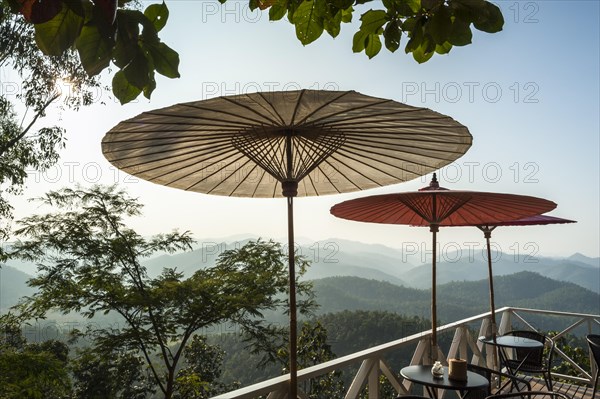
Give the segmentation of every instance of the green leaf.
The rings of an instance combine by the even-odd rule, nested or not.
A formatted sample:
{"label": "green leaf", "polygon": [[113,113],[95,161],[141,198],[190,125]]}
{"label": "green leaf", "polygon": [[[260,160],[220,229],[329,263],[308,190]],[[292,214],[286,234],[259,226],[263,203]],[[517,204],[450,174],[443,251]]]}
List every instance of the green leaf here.
{"label": "green leaf", "polygon": [[449,4],[453,11],[455,18],[460,20],[465,23],[471,23],[477,18],[480,13],[485,11],[485,0],[453,0]]}
{"label": "green leaf", "polygon": [[435,9],[442,4],[443,4],[443,0],[421,0],[421,7],[426,10],[431,10]]}
{"label": "green leaf", "polygon": [[259,4],[258,4],[260,0],[250,0],[249,3],[249,7],[250,11],[253,11],[259,7]]}
{"label": "green leaf", "polygon": [[153,4],[149,6],[145,9],[144,14],[153,25],[156,31],[158,32],[166,25],[169,15],[169,11],[166,5],[163,0],[163,4]]}
{"label": "green leaf", "polygon": [[421,0],[402,0],[403,2],[409,6],[409,7],[413,12],[414,13],[418,13],[421,9],[422,7]]}
{"label": "green leaf", "polygon": [[119,100],[122,105],[128,103],[133,100],[137,98],[141,92],[140,89],[130,84],[127,80],[123,71],[118,71],[114,76],[112,80],[112,90],[114,94]]}
{"label": "green leaf", "polygon": [[148,99],[152,98],[151,97],[152,92],[155,90],[156,86],[156,82],[154,78],[153,72],[149,78],[149,83],[144,87],[143,92],[144,97]]}
{"label": "green leaf", "polygon": [[88,75],[93,76],[99,73],[109,66],[112,50],[114,43],[103,36],[96,25],[88,24],[82,28],[81,33],[76,40],[75,45],[78,51],[81,62]]}
{"label": "green leaf", "polygon": [[458,46],[462,46],[470,44],[472,40],[472,34],[469,23],[456,19],[455,19],[452,26],[452,30],[447,40],[453,45]]}
{"label": "green leaf", "polygon": [[358,53],[363,51],[365,48],[366,42],[368,38],[368,34],[361,30],[359,30],[354,34],[353,39],[353,44],[352,49],[354,53]]}
{"label": "green leaf", "polygon": [[405,48],[405,53],[409,54],[407,53],[414,51],[422,44],[423,40],[423,30],[422,26],[423,26],[422,18],[416,19],[416,21],[412,30],[410,34],[410,38]]}
{"label": "green leaf", "polygon": [[178,53],[165,44],[161,42],[158,45],[150,44],[146,46],[153,60],[156,71],[162,75],[171,78],[179,78],[180,76],[178,70],[179,62],[180,62]]}
{"label": "green leaf", "polygon": [[320,37],[324,29],[323,20],[322,16],[319,15],[318,4],[319,0],[304,0],[299,6],[293,14],[293,21],[292,21],[296,28],[296,33],[297,37],[304,46],[311,43]]}
{"label": "green leaf", "polygon": [[54,18],[47,22],[35,25],[35,39],[38,46],[43,53],[47,55],[56,56],[60,55],[74,44],[76,39],[80,32],[84,21],[82,17],[78,15],[67,7],[63,6],[61,12],[57,14]]}
{"label": "green leaf", "polygon": [[421,8],[421,0],[383,0],[383,4],[391,15],[407,16],[411,16],[419,12]]}
{"label": "green leaf", "polygon": [[426,33],[425,33],[421,44],[421,48],[422,46],[425,53],[432,53],[435,51],[436,45],[435,41],[433,39],[430,34]]}
{"label": "green leaf", "polygon": [[120,68],[124,68],[133,58],[138,48],[139,32],[139,24],[126,13],[119,11],[116,18],[117,28],[116,44],[113,50],[113,62]]}
{"label": "green leaf", "polygon": [[74,12],[82,17],[86,17],[86,13],[87,11],[89,16],[89,11],[93,6],[91,3],[83,2],[80,0],[63,0],[64,4],[70,9]]}
{"label": "green leaf", "polygon": [[348,7],[350,8],[344,9],[342,11],[342,22],[345,23],[350,23],[352,20],[352,16],[354,11],[353,7]]}
{"label": "green leaf", "polygon": [[366,54],[369,58],[370,59],[377,55],[380,51],[382,47],[382,44],[378,34],[369,34],[367,38],[367,42],[365,48],[365,52]]}
{"label": "green leaf", "polygon": [[280,20],[287,14],[288,8],[288,0],[279,0],[274,4],[273,4],[269,10],[269,19],[272,21],[276,21]]}
{"label": "green leaf", "polygon": [[447,42],[444,43],[439,45],[436,45],[435,52],[439,54],[446,54],[450,52],[452,48],[453,47],[451,43]]}
{"label": "green leaf", "polygon": [[329,0],[329,3],[337,9],[339,10],[343,10],[347,9],[353,5],[354,4],[354,0]]}
{"label": "green leaf", "polygon": [[404,22],[402,22],[401,26],[401,30],[405,32],[411,32],[414,30],[418,20],[419,19],[415,17],[405,18]]}
{"label": "green leaf", "polygon": [[503,27],[504,23],[504,19],[502,14],[499,8],[495,5],[486,1],[485,4],[484,11],[478,14],[473,22],[476,29],[489,33],[495,33],[501,31]]}
{"label": "green leaf", "polygon": [[249,8],[252,12],[253,11],[257,9],[264,10],[272,6],[277,0],[250,0],[249,3]]}
{"label": "green leaf", "polygon": [[401,34],[400,27],[398,26],[398,22],[394,20],[389,22],[386,26],[383,33],[386,48],[391,52],[395,52],[400,46]]}
{"label": "green leaf", "polygon": [[426,31],[431,35],[436,44],[441,44],[446,42],[452,30],[452,24],[451,13],[448,7],[442,5],[431,17],[425,25]]}
{"label": "green leaf", "polygon": [[428,44],[424,43],[422,45],[415,49],[412,53],[414,59],[419,63],[423,63],[427,61],[433,56],[434,52],[435,51],[430,51],[430,52],[426,50],[427,45]]}
{"label": "green leaf", "polygon": [[324,19],[324,29],[334,38],[338,36],[341,30],[342,17],[343,11],[339,10],[332,18],[328,18]]}
{"label": "green leaf", "polygon": [[129,64],[128,64],[122,69],[128,82],[134,86],[141,90],[148,84],[150,71],[151,71],[150,64],[149,60],[146,57],[140,48],[136,53],[134,57]]}
{"label": "green leaf", "polygon": [[118,18],[122,18],[128,21],[127,23],[130,24],[142,25],[142,37],[145,42],[149,42],[158,43],[160,40],[158,36],[158,33],[153,23],[141,12],[137,10],[120,10],[120,14]]}
{"label": "green leaf", "polygon": [[360,28],[363,31],[367,34],[372,34],[378,32],[388,20],[388,17],[385,11],[381,10],[370,10],[364,13],[363,13],[360,19],[362,22]]}

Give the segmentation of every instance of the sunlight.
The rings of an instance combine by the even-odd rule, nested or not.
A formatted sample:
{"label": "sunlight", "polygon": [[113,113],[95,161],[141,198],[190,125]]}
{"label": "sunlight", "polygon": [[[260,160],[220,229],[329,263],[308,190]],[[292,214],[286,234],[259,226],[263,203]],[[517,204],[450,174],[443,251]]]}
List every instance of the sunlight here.
{"label": "sunlight", "polygon": [[60,77],[56,79],[54,86],[54,91],[53,96],[56,96],[60,103],[64,103],[75,96],[78,89],[76,85],[67,77]]}

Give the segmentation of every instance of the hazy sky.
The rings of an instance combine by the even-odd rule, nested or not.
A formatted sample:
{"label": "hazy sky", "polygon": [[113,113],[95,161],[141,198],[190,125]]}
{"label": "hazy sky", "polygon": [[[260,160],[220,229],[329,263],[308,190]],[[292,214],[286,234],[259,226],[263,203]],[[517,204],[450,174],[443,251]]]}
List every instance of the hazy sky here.
{"label": "hazy sky", "polygon": [[[256,91],[309,89],[354,90],[372,96],[388,98],[447,114],[469,127],[474,138],[472,148],[462,158],[439,172],[441,184],[447,188],[505,192],[545,197],[559,203],[552,215],[578,220],[572,225],[499,228],[492,237],[498,248],[509,254],[567,256],[578,251],[589,256],[599,256],[600,236],[599,51],[600,1],[498,1],[506,20],[503,32],[491,35],[476,31],[472,45],[455,49],[447,56],[437,56],[420,66],[401,50],[394,54],[384,51],[372,60],[350,50],[359,15],[352,25],[345,25],[336,40],[326,36],[305,48],[296,40],[293,26],[284,21],[270,23],[266,14],[249,12],[247,1],[230,0],[222,7],[217,0],[167,1],[171,16],[160,37],[181,55],[180,80],[160,79],[151,101],[143,99],[122,107],[107,93],[98,92],[95,104],[78,112],[53,110],[54,118],[68,130],[68,142],[58,166],[43,174],[32,171],[25,196],[14,201],[17,218],[36,210],[25,198],[75,183],[119,183],[146,205],[144,216],[131,222],[143,235],[175,230],[191,230],[198,239],[248,233],[281,239],[286,236],[286,200],[239,199],[184,192],[139,180],[116,170],[102,156],[99,143],[106,132],[120,121],[145,111],[181,102]],[[339,220],[329,214],[329,207],[341,201],[366,195],[414,190],[427,184],[429,176],[411,182],[352,194],[297,199],[295,203],[296,235],[318,243],[330,237],[382,244],[400,248],[410,246],[430,250],[429,229],[368,224]],[[484,241],[476,228],[446,228],[437,236],[443,248],[465,248]],[[18,84],[7,70],[0,75],[4,92]]]}

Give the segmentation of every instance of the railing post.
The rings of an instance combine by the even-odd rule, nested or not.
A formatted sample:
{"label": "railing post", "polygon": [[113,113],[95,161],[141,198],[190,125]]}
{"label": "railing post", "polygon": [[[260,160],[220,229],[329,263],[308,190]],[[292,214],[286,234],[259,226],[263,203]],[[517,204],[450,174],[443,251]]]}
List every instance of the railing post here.
{"label": "railing post", "polygon": [[499,335],[503,335],[505,334],[512,329],[511,326],[511,310],[505,310],[502,314],[502,316],[498,332]]}
{"label": "railing post", "polygon": [[454,336],[449,349],[447,357],[448,359],[455,358],[457,353],[458,353],[460,348],[462,339],[464,332],[462,326],[460,326],[456,328]]}
{"label": "railing post", "polygon": [[345,399],[357,399],[368,377],[370,384],[371,372],[373,368],[378,368],[378,359],[368,358],[362,361],[362,363],[349,388],[346,394]]}
{"label": "railing post", "polygon": [[429,359],[429,351],[430,347],[429,342],[430,342],[429,337],[425,337],[420,339],[418,343],[410,363],[410,365],[416,365],[421,363],[425,359]]}
{"label": "railing post", "polygon": [[381,371],[385,376],[396,391],[400,394],[407,394],[409,393],[404,386],[397,377],[391,370],[387,364],[381,359],[380,359],[379,363],[379,367]]}
{"label": "railing post", "polygon": [[[480,328],[475,345],[476,345],[477,351],[473,349],[473,355],[471,361],[472,364],[481,365],[481,360],[479,360],[483,357],[482,353],[484,345],[483,343],[477,339],[478,337],[483,336],[487,336],[487,332],[488,332],[491,325],[490,319],[486,317],[482,319],[482,322]],[[492,352],[488,352],[486,347],[486,353],[485,366],[488,367],[493,363],[493,357]]]}
{"label": "railing post", "polygon": [[379,380],[380,370],[378,366],[379,360],[377,359],[375,364],[371,368],[368,378],[368,399],[379,399]]}

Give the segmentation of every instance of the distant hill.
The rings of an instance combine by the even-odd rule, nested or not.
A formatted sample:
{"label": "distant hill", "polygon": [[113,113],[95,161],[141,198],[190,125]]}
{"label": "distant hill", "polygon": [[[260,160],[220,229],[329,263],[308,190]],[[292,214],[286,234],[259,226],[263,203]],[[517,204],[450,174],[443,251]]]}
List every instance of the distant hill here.
{"label": "distant hill", "polygon": [[[389,283],[350,277],[335,277],[314,281],[317,299],[321,306],[320,312],[334,312],[344,310],[381,310],[390,311],[410,316],[429,317],[430,311],[430,290],[418,290],[410,288],[395,286]],[[509,306],[596,314],[600,314],[600,295],[571,283],[559,282],[532,272],[521,272],[508,276],[500,276],[495,279],[496,308]],[[489,310],[489,297],[487,279],[473,282],[455,282],[439,285],[437,291],[438,317],[442,323],[453,321],[484,312]]]}
{"label": "distant hill", "polygon": [[[410,316],[430,318],[430,280],[425,282],[429,286],[425,289],[411,288],[376,279],[351,276],[339,276],[318,279],[314,280],[316,299],[321,306],[317,312],[321,314],[350,310],[369,310],[388,311]],[[600,314],[600,295],[575,284],[556,280],[531,272],[520,272],[511,275],[495,277],[494,281],[497,307],[509,306],[596,314]],[[452,282],[438,285],[438,314],[440,322],[445,323],[489,311],[487,275],[485,278],[475,281]],[[31,276],[4,264],[0,270],[0,313],[17,303],[20,297],[33,294],[33,290],[27,286],[26,282]],[[372,272],[382,277],[383,272]]]}
{"label": "distant hill", "polygon": [[321,306],[319,313],[336,312],[347,310],[385,310],[404,314],[401,309],[405,307],[410,307],[410,315],[428,315],[430,294],[426,291],[422,290],[398,286],[391,283],[354,277],[332,277],[313,281],[317,300]]}
{"label": "distant hill", "polygon": [[[579,261],[573,261],[568,259],[558,259],[542,257],[528,258],[521,257],[516,260],[509,254],[500,254],[495,256],[498,260],[493,263],[493,270],[494,276],[508,275],[525,271],[531,271],[556,280],[570,282],[600,294],[600,269],[584,264]],[[441,284],[453,281],[474,281],[487,278],[488,274],[486,261],[464,257],[455,262],[440,262],[437,266],[437,281]],[[428,288],[431,280],[431,264],[423,264],[400,276],[409,286],[420,288]]]}
{"label": "distant hill", "polygon": [[20,297],[30,295],[35,292],[32,288],[28,287],[26,283],[32,276],[21,271],[13,267],[5,265],[0,266],[0,313],[6,312],[9,308],[17,303]]}
{"label": "distant hill", "polygon": [[567,258],[567,259],[571,261],[578,262],[582,264],[597,268],[600,268],[600,257],[593,258],[589,257],[586,256],[580,253],[576,253]]}
{"label": "distant hill", "polygon": [[[304,278],[312,280],[319,280],[337,276],[352,277],[389,283],[394,285],[429,290],[431,283],[431,265],[422,254],[405,253],[401,250],[376,244],[369,244],[333,238],[314,242],[304,239],[298,251],[313,263]],[[590,258],[578,253],[566,258],[554,258],[538,256],[532,258],[523,256],[515,258],[510,254],[500,253],[494,255],[495,261],[493,270],[495,276],[507,276],[524,271],[534,272],[558,281],[573,283],[600,294],[600,258]],[[242,246],[250,240],[250,234],[222,239],[210,238],[199,240],[195,251],[173,254],[164,254],[145,260],[142,264],[147,267],[150,276],[156,276],[166,267],[175,267],[189,277],[197,269],[213,266],[219,254],[226,250]],[[463,256],[451,253],[445,253],[440,258],[437,275],[438,285],[454,282],[481,281],[484,286],[487,278],[487,265],[478,251],[476,256]],[[16,302],[20,296],[31,293],[24,283],[36,269],[33,263],[10,260],[5,267],[5,272],[1,275],[3,287],[0,306],[5,307]],[[377,309],[385,300],[370,298],[370,305],[367,300],[354,297],[344,299],[358,306],[371,306],[367,309]],[[429,305],[418,302],[416,293],[409,304],[419,311],[418,315],[427,316]],[[454,304],[444,304],[451,313],[461,313],[459,308],[453,309]],[[421,260],[422,265],[417,266],[409,261]],[[345,287],[339,287],[341,291],[353,291]],[[334,291],[324,294],[333,296]]]}
{"label": "distant hill", "polygon": [[[330,239],[302,245],[296,250],[305,257],[312,262],[305,278],[312,280],[335,276],[355,276],[383,281],[389,281],[395,284],[402,285],[407,284],[398,276],[415,267],[409,263],[402,263],[397,260],[401,258],[400,251],[379,245],[366,244],[334,239]],[[143,262],[149,271],[149,275],[157,275],[164,267],[176,267],[186,275],[190,275],[196,270],[214,265],[220,253],[227,250],[242,246],[250,240],[231,241],[203,240],[199,247],[193,251],[170,255],[161,255]]]}
{"label": "distant hill", "polygon": [[[299,252],[313,262],[305,278],[313,280],[337,276],[352,276],[390,282],[394,284],[423,289],[429,288],[431,279],[431,267],[429,262],[416,266],[407,260],[426,259],[419,254],[411,253],[409,258],[400,250],[376,244],[369,244],[333,238],[299,246]],[[556,280],[574,283],[600,294],[600,266],[594,266],[600,258],[589,258],[580,254],[575,254],[568,258],[534,257],[521,254],[518,258],[506,253],[495,253],[493,271],[495,276],[508,275],[524,271],[531,271]],[[199,248],[191,252],[172,255],[164,255],[144,262],[151,275],[156,275],[165,267],[176,267],[187,275],[200,268],[212,266],[222,251],[243,245],[249,240],[225,241],[214,240],[202,240]],[[475,281],[487,278],[487,262],[480,257],[461,256],[461,254],[447,254],[438,264],[437,280],[441,284],[454,281]]]}

